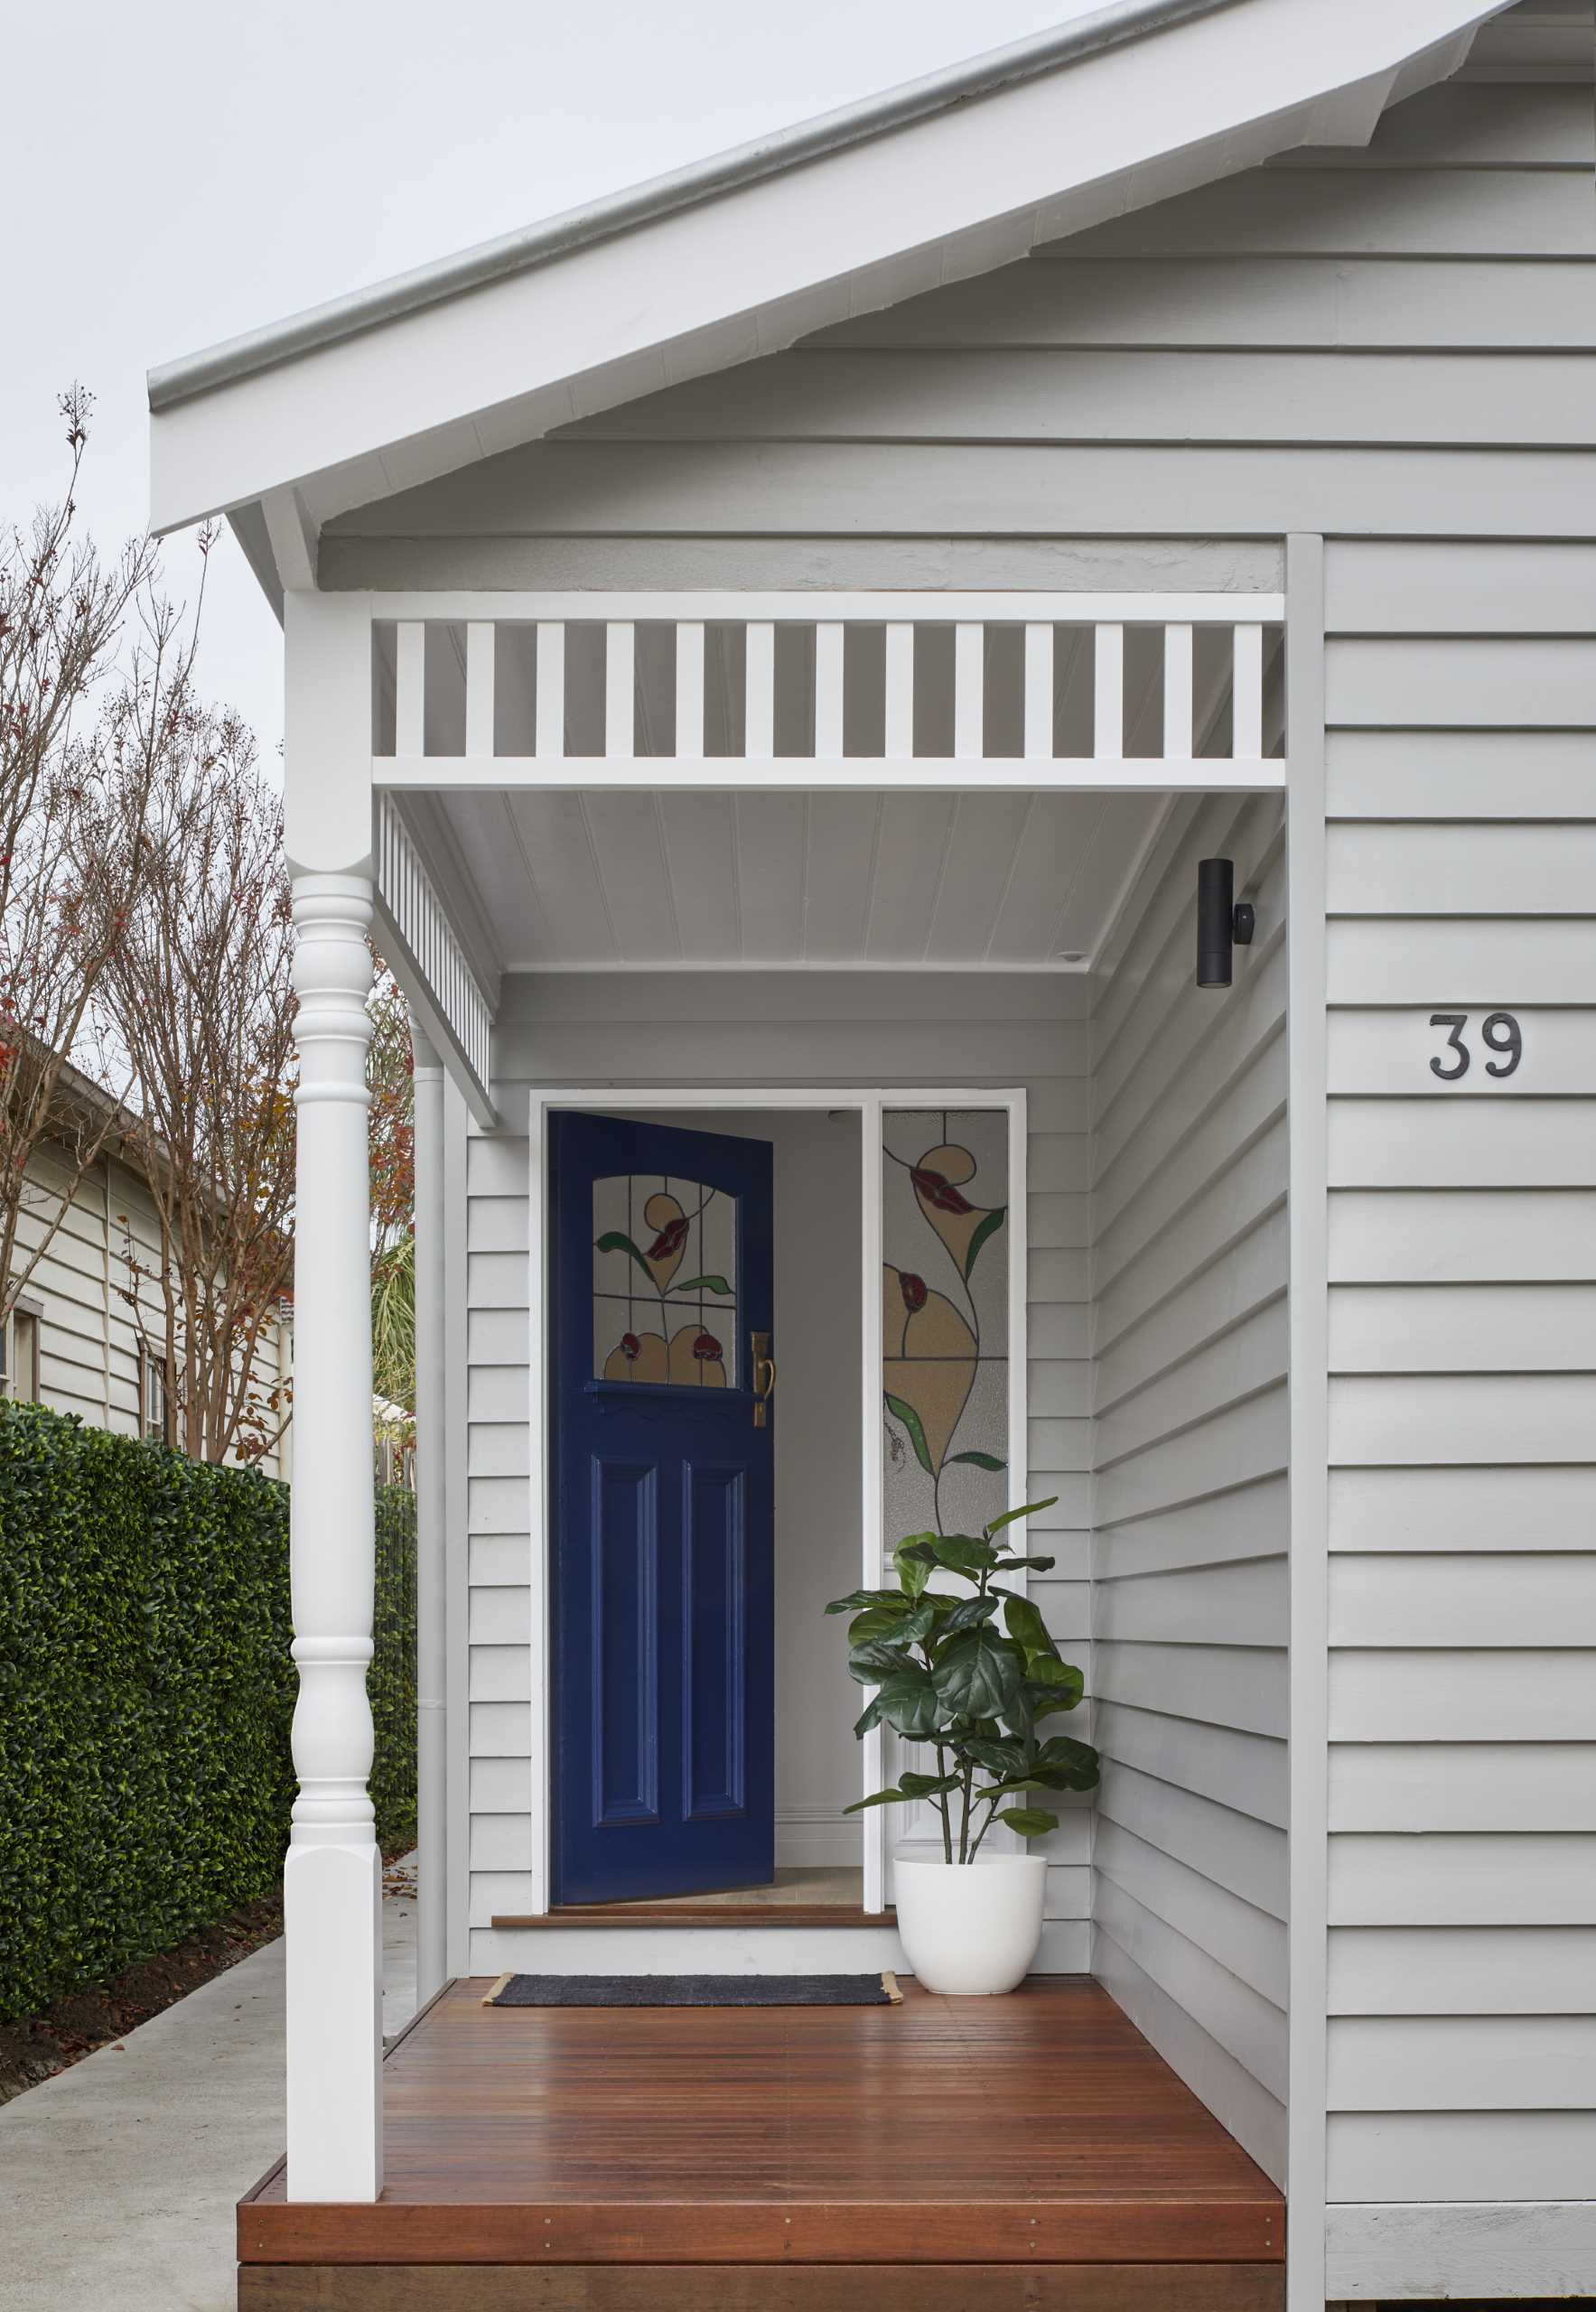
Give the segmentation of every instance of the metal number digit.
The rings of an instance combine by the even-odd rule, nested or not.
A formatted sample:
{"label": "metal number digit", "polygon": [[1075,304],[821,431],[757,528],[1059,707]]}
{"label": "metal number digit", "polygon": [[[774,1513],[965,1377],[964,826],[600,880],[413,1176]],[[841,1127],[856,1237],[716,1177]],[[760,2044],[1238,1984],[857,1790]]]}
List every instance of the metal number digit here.
{"label": "metal number digit", "polygon": [[1457,1065],[1449,1067],[1442,1065],[1442,1056],[1433,1056],[1430,1060],[1431,1072],[1444,1082],[1456,1082],[1467,1073],[1470,1061],[1470,1054],[1461,1039],[1461,1032],[1468,1023],[1468,1014],[1436,1013],[1430,1016],[1429,1025],[1448,1028],[1447,1048],[1457,1055]]}
{"label": "metal number digit", "polygon": [[1486,1061],[1486,1072],[1493,1077],[1504,1078],[1512,1075],[1520,1063],[1523,1049],[1520,1025],[1515,1015],[1507,1012],[1496,1012],[1488,1016],[1481,1024],[1481,1038],[1492,1051],[1507,1056],[1500,1061],[1489,1060]]}

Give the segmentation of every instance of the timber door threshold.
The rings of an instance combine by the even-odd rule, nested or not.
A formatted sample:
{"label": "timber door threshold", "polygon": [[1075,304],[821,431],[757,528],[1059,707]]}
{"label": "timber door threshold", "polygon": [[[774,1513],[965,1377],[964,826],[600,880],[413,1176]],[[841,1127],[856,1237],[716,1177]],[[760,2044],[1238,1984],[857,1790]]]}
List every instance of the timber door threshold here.
{"label": "timber door threshold", "polygon": [[683,1900],[634,1900],[621,1903],[554,1906],[545,1915],[495,1914],[490,1922],[494,1930],[657,1926],[714,1928],[895,1928],[895,1909],[870,1913],[860,1907],[837,1905],[751,1902],[730,1897],[722,1902],[697,1897]]}

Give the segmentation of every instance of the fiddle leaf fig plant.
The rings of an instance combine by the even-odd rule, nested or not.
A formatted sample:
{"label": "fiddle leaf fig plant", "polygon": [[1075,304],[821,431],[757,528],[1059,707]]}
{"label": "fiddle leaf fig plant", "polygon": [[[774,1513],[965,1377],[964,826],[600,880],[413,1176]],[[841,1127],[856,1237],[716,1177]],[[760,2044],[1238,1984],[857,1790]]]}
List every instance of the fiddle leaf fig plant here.
{"label": "fiddle leaf fig plant", "polygon": [[[927,1800],[939,1813],[946,1862],[972,1863],[994,1821],[1027,1840],[1057,1827],[1058,1814],[1028,1802],[1031,1793],[1090,1790],[1098,1781],[1098,1755],[1089,1745],[1060,1733],[1040,1733],[1043,1721],[1075,1708],[1083,1696],[1082,1673],[1062,1660],[1036,1603],[1003,1584],[1003,1577],[1026,1569],[1047,1572],[1052,1557],[1020,1554],[994,1537],[1018,1519],[1051,1506],[1054,1498],[1013,1509],[989,1522],[980,1536],[924,1534],[907,1538],[894,1552],[898,1587],[856,1590],[828,1604],[827,1614],[849,1613],[849,1672],[861,1685],[875,1690],[854,1729],[859,1738],[882,1722],[934,1754],[937,1772],[903,1771],[896,1784],[855,1803],[847,1813],[884,1804]],[[967,1596],[947,1583],[967,1584]]]}

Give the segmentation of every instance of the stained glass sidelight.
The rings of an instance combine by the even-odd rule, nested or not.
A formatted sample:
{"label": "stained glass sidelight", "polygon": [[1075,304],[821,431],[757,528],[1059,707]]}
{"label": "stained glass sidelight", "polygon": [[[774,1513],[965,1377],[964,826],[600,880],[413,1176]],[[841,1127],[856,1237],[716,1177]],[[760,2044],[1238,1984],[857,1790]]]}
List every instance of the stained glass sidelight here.
{"label": "stained glass sidelight", "polygon": [[737,1366],[737,1220],[735,1198],[700,1183],[660,1175],[629,1174],[602,1177],[593,1182],[593,1376],[603,1381],[689,1386],[735,1386]]}
{"label": "stained glass sidelight", "polygon": [[883,1536],[889,1548],[916,1532],[975,1533],[1006,1506],[1009,1407],[1007,1204],[1009,1116],[1007,1110],[888,1110],[883,1116],[882,1180]]}

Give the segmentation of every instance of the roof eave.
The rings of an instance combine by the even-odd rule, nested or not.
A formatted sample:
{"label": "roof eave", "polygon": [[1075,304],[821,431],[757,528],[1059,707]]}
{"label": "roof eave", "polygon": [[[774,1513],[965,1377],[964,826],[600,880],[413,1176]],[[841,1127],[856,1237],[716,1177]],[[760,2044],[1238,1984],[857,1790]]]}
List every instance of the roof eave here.
{"label": "roof eave", "polygon": [[149,370],[148,406],[154,413],[289,360],[833,154],[1190,18],[1237,5],[1237,0],[1114,0],[1089,14],[749,142],[543,220],[393,276]]}

